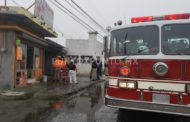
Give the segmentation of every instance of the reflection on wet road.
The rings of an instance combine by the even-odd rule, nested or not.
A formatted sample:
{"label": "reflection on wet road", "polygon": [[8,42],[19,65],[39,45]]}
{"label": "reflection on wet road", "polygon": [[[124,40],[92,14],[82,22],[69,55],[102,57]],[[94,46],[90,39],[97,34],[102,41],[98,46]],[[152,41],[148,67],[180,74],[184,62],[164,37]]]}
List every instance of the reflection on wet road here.
{"label": "reflection on wet road", "polygon": [[100,84],[85,90],[61,100],[55,102],[49,105],[51,105],[53,111],[46,117],[42,120],[41,118],[40,122],[190,122],[190,119],[186,117],[182,117],[178,116],[163,114],[147,112],[134,111],[121,109],[106,107],[104,104],[104,84]]}
{"label": "reflection on wet road", "polygon": [[43,121],[48,122],[96,122],[116,122],[117,114],[116,109],[111,108],[107,107],[104,106],[104,84],[100,84],[98,85],[97,85],[74,95],[68,97],[60,101],[56,101],[56,102],[52,104],[52,106],[54,110],[50,116]]}

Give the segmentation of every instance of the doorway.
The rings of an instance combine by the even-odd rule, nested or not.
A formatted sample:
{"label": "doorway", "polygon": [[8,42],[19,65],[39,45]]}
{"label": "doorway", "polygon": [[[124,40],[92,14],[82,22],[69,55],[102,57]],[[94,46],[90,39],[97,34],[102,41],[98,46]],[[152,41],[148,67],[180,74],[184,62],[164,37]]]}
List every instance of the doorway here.
{"label": "doorway", "polygon": [[27,77],[29,78],[33,78],[34,77],[33,68],[34,64],[33,66],[34,62],[34,58],[33,60],[34,56],[34,48],[29,46],[28,45],[27,52]]}

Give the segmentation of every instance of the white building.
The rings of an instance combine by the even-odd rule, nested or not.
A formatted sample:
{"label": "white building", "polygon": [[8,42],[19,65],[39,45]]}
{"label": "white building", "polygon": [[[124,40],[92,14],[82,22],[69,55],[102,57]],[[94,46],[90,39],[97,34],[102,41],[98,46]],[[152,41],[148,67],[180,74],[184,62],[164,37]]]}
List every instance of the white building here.
{"label": "white building", "polygon": [[73,59],[74,59],[75,63],[77,64],[77,68],[78,74],[82,74],[86,75],[90,73],[91,67],[90,60],[93,58],[97,59],[95,58],[98,56],[102,57],[103,47],[103,43],[97,41],[97,32],[89,32],[89,38],[87,39],[67,39],[66,42],[66,46],[68,49],[68,53],[67,55]]}

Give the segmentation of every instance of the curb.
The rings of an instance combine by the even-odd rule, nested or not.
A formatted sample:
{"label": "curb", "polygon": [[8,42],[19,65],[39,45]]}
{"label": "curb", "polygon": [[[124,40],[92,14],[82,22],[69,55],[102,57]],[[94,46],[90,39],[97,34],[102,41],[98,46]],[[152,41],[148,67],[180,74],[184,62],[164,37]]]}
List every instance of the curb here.
{"label": "curb", "polygon": [[[82,91],[86,89],[94,86],[98,84],[102,83],[106,81],[105,79],[97,81],[96,82],[92,82],[87,85],[81,87],[77,87],[76,88],[77,84],[74,89],[64,92],[66,93],[62,93],[50,92],[45,94],[47,95],[41,96],[40,97],[36,95],[38,98],[42,98],[43,96],[43,100],[49,101],[54,100],[58,100],[65,97],[66,96],[73,95],[71,94],[76,94],[78,92]],[[43,90],[42,92],[44,92]]]}
{"label": "curb", "polygon": [[[75,94],[75,93],[83,90],[91,87],[98,84],[102,83],[106,81],[106,79],[102,79],[104,80],[95,81],[92,83],[86,86],[82,87],[79,88],[64,94],[63,95],[63,96],[68,95]],[[90,82],[92,82],[91,80]]]}

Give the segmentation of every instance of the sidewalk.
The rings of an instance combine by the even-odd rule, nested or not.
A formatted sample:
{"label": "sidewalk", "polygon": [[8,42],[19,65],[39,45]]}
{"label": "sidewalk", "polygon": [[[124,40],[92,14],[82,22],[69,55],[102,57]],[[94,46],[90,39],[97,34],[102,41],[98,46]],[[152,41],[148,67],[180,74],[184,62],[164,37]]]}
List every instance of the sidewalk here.
{"label": "sidewalk", "polygon": [[32,96],[25,100],[12,98],[6,97],[0,95],[0,122],[26,122],[35,121],[32,119],[37,119],[39,115],[39,113],[44,113],[49,111],[50,103],[52,103],[59,100],[59,99],[63,98],[68,95],[73,94],[97,84],[98,83],[104,82],[104,80],[92,82],[93,81],[89,81],[89,78],[85,76],[78,76],[78,84],[72,84],[74,85],[61,83],[45,84],[45,83],[37,85],[34,85],[27,88],[18,89],[15,91],[23,91],[27,93],[32,93]]}

